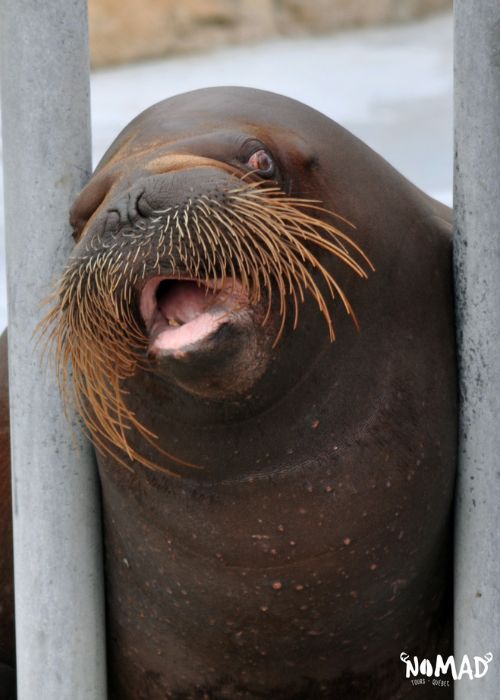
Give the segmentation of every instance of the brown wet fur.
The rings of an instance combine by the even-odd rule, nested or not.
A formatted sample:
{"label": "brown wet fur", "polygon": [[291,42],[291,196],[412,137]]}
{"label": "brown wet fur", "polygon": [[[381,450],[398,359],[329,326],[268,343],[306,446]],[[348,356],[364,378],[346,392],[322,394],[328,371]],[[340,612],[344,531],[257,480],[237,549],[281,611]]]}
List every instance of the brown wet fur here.
{"label": "brown wet fur", "polygon": [[13,678],[11,670],[15,665],[14,607],[13,584],[12,508],[11,503],[10,454],[10,441],[8,391],[7,331],[0,335],[0,700],[10,700],[12,691]]}
{"label": "brown wet fur", "polygon": [[[456,395],[451,260],[451,212],[419,191],[366,146],[326,117],[294,101],[259,91],[225,88],[197,91],[159,103],[133,121],[111,147],[71,211],[77,246],[73,272],[88,252],[89,280],[103,245],[124,232],[137,236],[143,221],[134,206],[138,195],[170,204],[191,183],[197,198],[239,178],[246,187],[251,184],[236,156],[249,138],[264,143],[277,158],[279,176],[269,186],[284,201],[308,203],[321,225],[334,225],[343,247],[369,279],[323,246],[305,266],[321,294],[305,284],[296,324],[293,297],[264,282],[249,284],[250,294],[274,288],[270,319],[272,354],[265,371],[243,395],[229,392],[220,379],[236,358],[243,373],[246,341],[238,328],[224,327],[203,351],[192,351],[151,364],[144,352],[144,331],[133,302],[141,288],[132,278],[113,300],[101,298],[98,314],[103,332],[92,372],[83,361],[80,381],[81,408],[98,448],[105,530],[109,687],[111,700],[320,700],[435,700],[450,700],[453,689],[413,686],[405,679],[400,652],[425,658],[451,653],[451,511],[456,455]],[[73,322],[57,326],[68,307],[55,298],[55,341],[65,385],[65,363],[76,358],[70,339],[80,319],[85,327],[93,320],[73,307]],[[106,319],[126,319],[127,335],[108,345],[117,370],[110,373],[109,385],[97,376],[112,365],[106,354]],[[214,388],[213,397],[200,398],[195,389],[205,375]],[[333,300],[327,278],[336,280]],[[152,264],[145,277],[159,271]]]}

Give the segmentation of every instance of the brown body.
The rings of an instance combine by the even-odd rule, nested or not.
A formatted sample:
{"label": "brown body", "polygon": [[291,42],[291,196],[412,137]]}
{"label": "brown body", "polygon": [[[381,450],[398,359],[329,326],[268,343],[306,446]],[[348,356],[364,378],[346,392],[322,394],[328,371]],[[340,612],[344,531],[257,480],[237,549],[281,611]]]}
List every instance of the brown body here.
{"label": "brown body", "polygon": [[[115,142],[73,209],[72,219],[79,238],[76,262],[128,239],[138,240],[158,212],[204,196],[224,202],[234,185],[247,180],[247,142],[269,150],[277,164],[271,178],[285,197],[314,200],[357,226],[348,233],[377,269],[362,280],[326,250],[318,251],[318,265],[332,272],[356,313],[359,332],[337,298],[330,306],[337,340],[332,343],[316,298],[306,290],[295,331],[290,313],[275,344],[282,317],[277,294],[264,327],[261,301],[230,311],[214,331],[180,350],[155,350],[155,335],[148,335],[147,282],[157,278],[175,284],[165,262],[131,283],[131,313],[149,344],[135,367],[119,381],[126,392],[110,410],[130,422],[125,442],[110,450],[110,434],[93,427],[99,451],[105,529],[110,693],[115,700],[299,698],[433,698],[433,686],[415,688],[404,677],[403,651],[423,658],[450,653],[449,584],[450,519],[455,465],[456,412],[451,260],[450,212],[411,185],[378,156],[331,120],[296,102],[267,93],[235,88],[198,91],[159,104],[138,117]],[[164,299],[156,286],[158,308],[173,308],[171,290]],[[174,293],[185,294],[181,314],[187,310],[185,272]],[[94,399],[85,386],[85,368],[79,385],[87,392],[81,405]],[[77,353],[85,339],[68,356],[88,367]],[[325,286],[317,267],[313,271],[319,290]],[[158,436],[148,443],[143,427]],[[70,297],[56,311],[62,318]],[[317,208],[318,221],[328,217]],[[79,330],[73,319],[69,334]]]}
{"label": "brown body", "polygon": [[0,593],[0,700],[12,700],[14,689],[15,646],[14,627],[13,567],[12,520],[10,465],[10,445],[7,346],[7,335],[5,331],[0,337],[0,580],[1,584]]}

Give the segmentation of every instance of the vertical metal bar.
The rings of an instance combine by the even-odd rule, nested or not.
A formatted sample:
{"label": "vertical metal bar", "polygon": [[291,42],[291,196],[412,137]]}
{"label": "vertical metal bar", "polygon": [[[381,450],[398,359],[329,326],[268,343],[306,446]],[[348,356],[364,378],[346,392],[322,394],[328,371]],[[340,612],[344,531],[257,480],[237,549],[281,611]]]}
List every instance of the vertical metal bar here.
{"label": "vertical metal bar", "polygon": [[89,446],[79,434],[77,418],[70,416],[71,428],[63,414],[53,370],[43,366],[32,333],[43,312],[40,305],[68,257],[72,244],[68,222],[68,206],[88,177],[91,168],[87,15],[86,0],[1,0],[2,47],[2,99],[9,308],[9,349],[12,439],[18,686],[18,700],[100,700],[105,697],[105,662],[101,540],[96,473]]}
{"label": "vertical metal bar", "polygon": [[465,676],[455,684],[456,700],[497,700],[500,686],[500,339],[500,3],[496,0],[455,0],[455,209],[456,218],[455,263],[461,406],[460,455],[456,523],[455,603],[455,657],[460,662],[464,654],[481,656],[492,652],[494,657],[484,678],[471,681]]}

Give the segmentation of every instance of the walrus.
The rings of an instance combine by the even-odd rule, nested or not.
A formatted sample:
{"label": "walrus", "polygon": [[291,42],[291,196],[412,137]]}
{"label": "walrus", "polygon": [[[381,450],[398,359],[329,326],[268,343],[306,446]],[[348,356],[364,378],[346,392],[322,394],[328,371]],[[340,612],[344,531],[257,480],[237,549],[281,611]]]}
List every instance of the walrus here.
{"label": "walrus", "polygon": [[[159,102],[135,118],[112,144],[69,214],[77,245],[56,288],[40,332],[56,362],[66,400],[75,402],[97,451],[105,536],[109,694],[115,700],[378,698],[385,699],[452,697],[452,688],[413,686],[400,654],[421,659],[450,654],[450,525],[456,454],[456,402],[450,210],[420,191],[361,141],[326,116],[292,99],[254,89],[228,87],[197,90]],[[10,617],[4,630],[4,664],[13,665]]]}

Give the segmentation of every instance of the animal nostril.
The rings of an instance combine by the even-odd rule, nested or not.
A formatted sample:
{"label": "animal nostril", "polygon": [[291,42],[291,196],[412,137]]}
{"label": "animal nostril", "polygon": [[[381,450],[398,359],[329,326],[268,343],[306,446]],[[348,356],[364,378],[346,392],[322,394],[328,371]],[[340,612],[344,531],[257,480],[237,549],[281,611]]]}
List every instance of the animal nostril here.
{"label": "animal nostril", "polygon": [[146,218],[150,217],[153,213],[153,209],[147,200],[144,191],[138,197],[136,201],[136,206],[137,214],[142,217]]}

